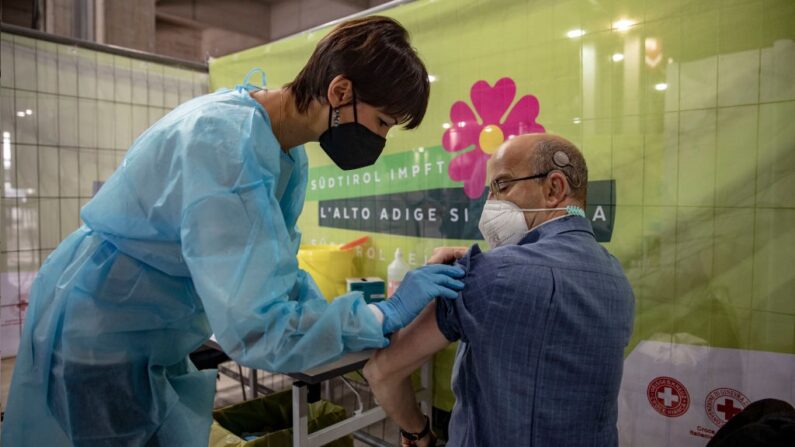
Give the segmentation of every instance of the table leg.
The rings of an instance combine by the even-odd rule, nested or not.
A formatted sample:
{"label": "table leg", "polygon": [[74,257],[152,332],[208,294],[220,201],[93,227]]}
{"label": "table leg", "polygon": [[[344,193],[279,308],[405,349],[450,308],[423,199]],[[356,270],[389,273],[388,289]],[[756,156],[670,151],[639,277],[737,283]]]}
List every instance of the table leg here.
{"label": "table leg", "polygon": [[292,394],[293,435],[293,447],[309,447],[308,420],[307,387],[303,382],[298,381],[293,383]]}
{"label": "table leg", "polygon": [[258,389],[257,382],[258,384],[257,374],[257,370],[254,368],[250,368],[250,373],[249,382],[252,394],[252,399],[256,398],[258,395]]}

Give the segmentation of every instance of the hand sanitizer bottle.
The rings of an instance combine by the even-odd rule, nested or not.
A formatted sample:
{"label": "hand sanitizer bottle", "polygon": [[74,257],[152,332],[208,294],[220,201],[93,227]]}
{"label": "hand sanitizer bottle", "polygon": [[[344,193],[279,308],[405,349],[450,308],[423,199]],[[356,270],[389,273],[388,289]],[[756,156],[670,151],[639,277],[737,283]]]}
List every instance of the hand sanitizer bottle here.
{"label": "hand sanitizer bottle", "polygon": [[394,260],[388,265],[388,276],[387,274],[388,286],[387,297],[391,297],[394,292],[396,291],[406,274],[411,268],[404,262],[402,252],[400,248],[396,248]]}

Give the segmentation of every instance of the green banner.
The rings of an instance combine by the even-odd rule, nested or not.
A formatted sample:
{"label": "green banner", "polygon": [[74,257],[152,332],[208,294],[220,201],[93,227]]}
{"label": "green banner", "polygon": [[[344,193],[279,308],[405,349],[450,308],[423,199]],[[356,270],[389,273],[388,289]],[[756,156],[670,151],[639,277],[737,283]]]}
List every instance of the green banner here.
{"label": "green banner", "polygon": [[311,168],[307,190],[307,200],[324,200],[411,191],[430,189],[460,187],[457,183],[451,180],[447,175],[449,163],[455,154],[444,151],[441,146],[425,148],[421,147],[413,150],[381,156],[375,165],[352,171],[342,171],[333,164]]}

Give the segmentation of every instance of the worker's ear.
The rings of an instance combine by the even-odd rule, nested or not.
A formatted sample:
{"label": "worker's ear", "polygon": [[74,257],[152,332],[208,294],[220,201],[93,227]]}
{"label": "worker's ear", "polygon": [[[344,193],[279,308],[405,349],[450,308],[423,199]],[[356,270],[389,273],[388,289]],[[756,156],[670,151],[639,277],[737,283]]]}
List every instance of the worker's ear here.
{"label": "worker's ear", "polygon": [[547,185],[545,198],[548,207],[552,208],[557,207],[559,203],[563,201],[568,196],[568,182],[566,177],[561,171],[552,171],[547,177]]}
{"label": "worker's ear", "polygon": [[327,93],[327,102],[334,108],[346,105],[352,101],[353,90],[352,89],[352,82],[343,75],[338,75],[330,82]]}

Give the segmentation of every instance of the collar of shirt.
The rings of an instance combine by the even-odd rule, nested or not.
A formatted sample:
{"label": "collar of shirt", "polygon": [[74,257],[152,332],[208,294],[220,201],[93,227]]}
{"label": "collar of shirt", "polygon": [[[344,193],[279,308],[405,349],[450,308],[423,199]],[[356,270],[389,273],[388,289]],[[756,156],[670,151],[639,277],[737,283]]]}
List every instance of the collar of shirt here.
{"label": "collar of shirt", "polygon": [[562,233],[572,231],[584,231],[592,235],[594,234],[589,220],[578,216],[568,215],[564,215],[544,222],[536,226],[531,230],[519,241],[518,245],[535,242],[545,237],[552,236]]}
{"label": "collar of shirt", "polygon": [[556,221],[569,216],[568,214],[564,214],[564,215],[553,218],[539,224],[529,230],[531,232],[537,229],[543,225]]}

